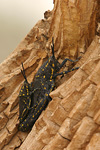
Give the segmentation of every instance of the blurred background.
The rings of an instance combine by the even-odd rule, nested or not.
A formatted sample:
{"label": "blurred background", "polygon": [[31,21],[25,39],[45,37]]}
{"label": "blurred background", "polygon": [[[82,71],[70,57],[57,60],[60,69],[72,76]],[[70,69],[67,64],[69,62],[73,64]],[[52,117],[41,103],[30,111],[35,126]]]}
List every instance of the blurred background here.
{"label": "blurred background", "polygon": [[53,8],[53,0],[0,0],[0,63],[12,52],[26,35],[32,28],[37,22],[39,20],[44,18],[44,12],[48,10],[52,10]]}

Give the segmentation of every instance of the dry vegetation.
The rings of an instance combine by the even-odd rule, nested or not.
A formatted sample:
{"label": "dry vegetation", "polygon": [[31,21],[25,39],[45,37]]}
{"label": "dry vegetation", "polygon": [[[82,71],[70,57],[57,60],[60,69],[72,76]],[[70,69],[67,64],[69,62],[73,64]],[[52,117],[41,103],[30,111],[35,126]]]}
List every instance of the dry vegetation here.
{"label": "dry vegetation", "polygon": [[[97,29],[97,24],[100,20],[100,11],[99,6],[100,8],[99,0],[54,0],[54,8],[52,12],[48,11],[45,13],[45,18],[37,23],[30,32],[18,46],[5,61],[0,64],[0,150],[12,150],[16,149],[23,150],[100,150],[100,50],[99,25]],[[57,80],[57,87],[50,95],[52,99],[45,111],[43,111],[39,118],[36,122],[32,129],[30,133],[24,133],[18,130],[16,125],[18,124],[18,94],[22,85],[24,80],[20,70],[21,66],[21,62],[23,62],[28,80],[30,83],[34,78],[34,76],[38,69],[42,64],[51,54],[50,46],[52,37],[54,37],[55,47],[55,54],[58,58],[60,62],[66,57],[74,59],[81,55],[82,57],[80,61],[76,65],[81,67],[76,72],[70,73],[60,80],[61,81]],[[98,30],[98,37],[96,34],[96,29]],[[62,69],[66,69],[66,67]]]}

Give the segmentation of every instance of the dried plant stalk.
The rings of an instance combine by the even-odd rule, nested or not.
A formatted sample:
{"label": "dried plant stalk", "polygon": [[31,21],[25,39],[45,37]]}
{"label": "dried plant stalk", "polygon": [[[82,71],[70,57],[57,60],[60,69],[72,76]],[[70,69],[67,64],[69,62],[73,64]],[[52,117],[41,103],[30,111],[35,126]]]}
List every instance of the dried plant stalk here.
{"label": "dried plant stalk", "polygon": [[[87,150],[93,149],[98,150],[100,149],[100,81],[100,40],[99,36],[95,36],[96,25],[96,21],[99,21],[100,16],[99,13],[99,1],[93,0],[54,0],[54,7],[53,11],[47,11],[45,14],[45,18],[37,23],[30,32],[12,53],[8,57],[5,61],[0,64],[0,149],[3,150],[17,149],[21,150],[25,149],[30,150],[78,150],[78,149]],[[49,104],[45,111],[43,111],[38,120],[37,120],[30,133],[25,133],[18,131],[17,127],[18,121],[18,94],[22,85],[24,80],[20,70],[21,66],[21,62],[23,62],[28,80],[30,83],[34,78],[34,76],[38,69],[43,63],[47,59],[47,55],[50,55],[50,46],[52,37],[54,37],[55,45],[55,51],[56,57],[59,57],[59,61],[65,57],[69,57],[74,59],[76,56],[80,56],[81,53],[85,53],[82,58],[77,64],[81,68],[68,80],[64,79],[62,84],[55,90],[50,94],[52,100]]]}

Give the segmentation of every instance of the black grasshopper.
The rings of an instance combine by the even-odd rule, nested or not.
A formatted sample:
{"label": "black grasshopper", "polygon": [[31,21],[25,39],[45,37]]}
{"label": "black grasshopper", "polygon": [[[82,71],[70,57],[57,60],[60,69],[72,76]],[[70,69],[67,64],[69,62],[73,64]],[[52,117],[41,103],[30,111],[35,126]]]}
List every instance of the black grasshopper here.
{"label": "black grasshopper", "polygon": [[79,67],[74,68],[69,70],[58,73],[59,71],[67,61],[75,62],[79,60],[79,57],[78,59],[74,61],[70,59],[67,58],[60,64],[57,60],[54,55],[54,43],[52,39],[52,47],[51,45],[52,51],[52,55],[39,69],[34,78],[34,81],[30,84],[29,84],[25,75],[25,71],[22,63],[22,66],[23,70],[21,70],[22,73],[25,79],[24,83],[19,94],[19,119],[20,121],[19,126],[19,130],[23,131],[27,131],[31,129],[35,122],[38,118],[41,113],[46,107],[48,104],[50,100],[51,102],[51,96],[50,98],[49,93],[54,89],[55,83],[55,79],[57,76],[67,74],[67,73],[75,70],[79,68]]}

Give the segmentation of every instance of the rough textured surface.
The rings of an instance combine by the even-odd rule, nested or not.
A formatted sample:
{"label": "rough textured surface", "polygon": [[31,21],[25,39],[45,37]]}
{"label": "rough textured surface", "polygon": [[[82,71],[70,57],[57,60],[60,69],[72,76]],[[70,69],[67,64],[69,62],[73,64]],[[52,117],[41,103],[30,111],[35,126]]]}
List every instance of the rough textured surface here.
{"label": "rough textured surface", "polygon": [[[45,47],[47,39],[45,36],[46,36],[50,25],[51,20],[50,16],[49,18],[39,21],[25,38],[13,52],[4,62],[0,64],[0,69],[1,67],[0,74],[0,122],[0,149],[14,149],[15,147],[19,147],[21,144],[25,139],[28,134],[29,133],[23,133],[18,132],[17,126],[18,122],[18,103],[19,99],[18,98],[18,94],[22,85],[24,80],[20,70],[21,68],[21,61],[22,63],[23,61],[25,69],[27,78],[28,76],[28,81],[32,83],[34,76],[38,69],[47,58],[47,54],[45,50]],[[52,11],[51,14],[52,16]],[[15,142],[12,141],[17,141]]]}
{"label": "rough textured surface", "polygon": [[[99,83],[100,78],[98,75],[99,73],[100,53],[100,46],[98,37],[95,37],[94,41],[92,43],[83,57],[78,63],[77,65],[81,66],[79,70],[68,80],[66,81],[50,94],[53,100],[50,102],[46,110],[42,113],[40,117],[37,121],[29,134],[23,143],[20,148],[20,150],[26,149],[33,150],[31,149],[38,150],[36,149],[43,150],[76,150],[81,149],[83,150],[91,148],[93,143],[93,148],[98,150],[100,147],[99,139],[100,127],[100,98],[99,94],[100,94],[99,90],[100,82]],[[98,76],[97,80],[92,77],[95,77]],[[90,69],[91,64],[95,64],[91,67]]]}
{"label": "rough textured surface", "polygon": [[[48,42],[49,35],[52,25],[53,18],[51,17],[53,13],[49,11],[45,13],[45,19],[38,22],[30,32],[25,38],[13,52],[0,66],[1,70],[0,71],[0,150],[12,150],[16,149],[21,150],[64,150],[100,150],[100,40],[99,36],[94,36],[94,27],[93,29],[92,36],[93,40],[86,52],[81,59],[77,64],[81,68],[75,72],[70,73],[60,80],[61,81],[56,80],[57,84],[57,88],[49,95],[53,98],[52,99],[45,111],[43,111],[39,118],[36,122],[32,129],[30,133],[25,133],[18,131],[17,127],[18,121],[18,94],[24,80],[20,70],[21,66],[21,62],[23,62],[28,80],[30,83],[34,78],[34,76],[41,64],[47,59],[47,55],[51,56],[50,55],[50,50],[48,45],[49,41],[50,43],[51,35]],[[57,2],[60,3],[61,1],[54,0],[55,5],[53,15],[54,17],[56,9],[58,9]],[[64,59],[63,50],[61,50],[61,54],[59,58],[60,63]],[[70,4],[75,3],[75,0],[69,0]],[[91,5],[94,11],[94,2],[91,2]],[[56,51],[56,58],[60,52]],[[55,44],[56,48],[58,47],[56,39]],[[87,48],[87,44],[82,41],[82,45],[84,43]],[[55,33],[55,38],[59,34]],[[64,54],[69,57],[69,54]],[[84,30],[85,35],[86,34],[86,30]],[[66,70],[66,67],[62,68]],[[92,41],[91,37],[89,40]],[[65,5],[60,5],[59,7]],[[58,42],[59,45],[62,44]],[[76,4],[78,4],[78,0]]]}
{"label": "rough textured surface", "polygon": [[[88,46],[89,46],[95,35],[96,22],[95,22],[97,11],[97,0],[58,0],[54,0],[54,8],[52,21],[50,26],[49,35],[51,37],[53,36],[55,40],[55,51],[56,49],[58,56],[60,53],[60,56],[65,56],[66,58],[66,55],[71,58],[74,58],[81,53],[84,53],[86,50]],[[49,39],[49,40],[51,44],[51,39]],[[100,16],[99,14],[98,16]],[[48,43],[49,45],[49,42]]]}

